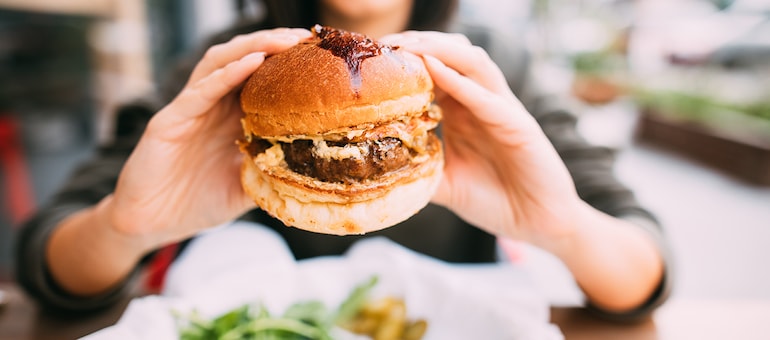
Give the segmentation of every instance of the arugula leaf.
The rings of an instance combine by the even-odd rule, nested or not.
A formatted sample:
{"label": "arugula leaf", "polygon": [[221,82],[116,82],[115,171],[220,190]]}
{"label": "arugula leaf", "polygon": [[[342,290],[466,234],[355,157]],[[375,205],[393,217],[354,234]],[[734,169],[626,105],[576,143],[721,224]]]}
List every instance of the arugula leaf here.
{"label": "arugula leaf", "polygon": [[342,304],[338,308],[334,321],[335,324],[343,324],[351,320],[364,304],[371,290],[376,284],[378,280],[378,276],[372,276],[368,281],[356,287]]}
{"label": "arugula leaf", "polygon": [[210,321],[202,318],[198,312],[194,311],[187,316],[176,315],[180,321],[180,340],[233,340],[238,339],[261,340],[333,340],[330,334],[332,328],[350,320],[361,308],[377,281],[376,276],[354,288],[350,295],[344,300],[336,310],[330,311],[321,301],[307,301],[295,303],[286,310],[282,317],[272,316],[263,305],[256,306],[246,305],[234,309]]}
{"label": "arugula leaf", "polygon": [[319,301],[308,301],[296,303],[288,308],[282,317],[286,318],[299,320],[311,325],[318,327],[327,328],[331,326],[328,322],[328,316],[330,313],[325,305]]}

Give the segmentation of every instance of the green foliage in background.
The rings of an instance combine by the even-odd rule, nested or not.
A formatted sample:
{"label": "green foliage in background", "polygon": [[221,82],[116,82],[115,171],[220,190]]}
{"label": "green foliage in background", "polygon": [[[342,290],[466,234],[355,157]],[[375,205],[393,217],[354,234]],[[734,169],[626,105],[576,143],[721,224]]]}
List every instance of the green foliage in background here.
{"label": "green foliage in background", "polygon": [[601,73],[609,69],[608,53],[604,52],[593,52],[589,53],[581,53],[571,57],[572,68],[577,72],[591,74]]}
{"label": "green foliage in background", "polygon": [[710,96],[705,95],[674,91],[656,90],[642,90],[638,89],[632,92],[633,98],[643,107],[649,107],[661,111],[670,112],[690,118],[704,120],[722,112],[730,112],[746,114],[746,115],[770,121],[770,101],[740,104],[727,102]]}

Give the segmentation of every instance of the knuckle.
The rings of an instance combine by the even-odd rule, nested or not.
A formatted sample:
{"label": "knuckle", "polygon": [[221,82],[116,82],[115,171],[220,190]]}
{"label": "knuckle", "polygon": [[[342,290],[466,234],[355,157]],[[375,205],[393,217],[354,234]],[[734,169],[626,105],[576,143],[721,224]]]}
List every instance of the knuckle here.
{"label": "knuckle", "polygon": [[475,57],[480,58],[488,58],[488,55],[486,51],[482,48],[478,46],[472,46],[471,48],[471,52],[473,53]]}
{"label": "knuckle", "polygon": [[188,102],[195,98],[200,97],[200,87],[196,84],[187,87],[180,92],[178,96],[174,99],[173,103],[177,105],[183,105]]}
{"label": "knuckle", "polygon": [[238,85],[240,82],[238,75],[239,75],[239,61],[235,61],[230,63],[223,68],[215,72],[214,79],[219,82],[220,85],[228,88],[232,88]]}
{"label": "knuckle", "polygon": [[225,48],[223,44],[219,44],[212,46],[209,49],[208,48],[204,54],[203,59],[209,60],[213,60],[217,58],[222,52]]}
{"label": "knuckle", "polygon": [[239,43],[249,39],[249,36],[244,34],[240,34],[235,36],[229,41],[235,43]]}
{"label": "knuckle", "polygon": [[452,39],[456,41],[461,43],[470,45],[471,43],[467,36],[463,35],[465,34],[457,33],[451,33],[450,36]]}
{"label": "knuckle", "polygon": [[221,70],[219,76],[223,83],[227,84],[229,85],[234,75],[234,71],[236,67],[237,63],[238,62],[232,62],[228,64]]}
{"label": "knuckle", "polygon": [[473,46],[472,49],[473,56],[477,59],[485,62],[486,63],[492,63],[492,59],[484,48],[477,46]]}

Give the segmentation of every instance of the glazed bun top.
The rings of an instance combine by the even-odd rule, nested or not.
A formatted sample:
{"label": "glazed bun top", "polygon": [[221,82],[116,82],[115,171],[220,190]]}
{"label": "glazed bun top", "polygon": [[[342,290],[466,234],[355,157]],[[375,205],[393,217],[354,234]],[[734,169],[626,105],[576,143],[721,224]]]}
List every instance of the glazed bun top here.
{"label": "glazed bun top", "polygon": [[391,121],[401,117],[420,114],[428,108],[433,98],[433,83],[421,59],[414,55],[390,46],[379,44],[363,35],[316,25],[313,29],[314,37],[283,52],[269,57],[246,82],[241,94],[241,105],[245,115],[243,122],[245,130],[257,136],[268,137],[299,135],[319,135],[344,131],[354,127],[363,127]]}

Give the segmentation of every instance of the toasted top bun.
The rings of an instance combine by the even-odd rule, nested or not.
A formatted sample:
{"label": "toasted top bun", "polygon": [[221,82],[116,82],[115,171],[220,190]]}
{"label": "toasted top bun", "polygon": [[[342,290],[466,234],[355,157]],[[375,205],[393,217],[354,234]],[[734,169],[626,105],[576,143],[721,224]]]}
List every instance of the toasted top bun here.
{"label": "toasted top bun", "polygon": [[378,48],[378,55],[352,60],[335,55],[333,51],[319,46],[321,39],[316,37],[268,58],[247,81],[241,93],[241,103],[245,116],[243,120],[244,129],[256,136],[269,137],[296,135],[317,135],[391,121],[403,116],[420,114],[428,108],[433,98],[433,83],[421,59],[416,56],[391,47],[369,42]]}

